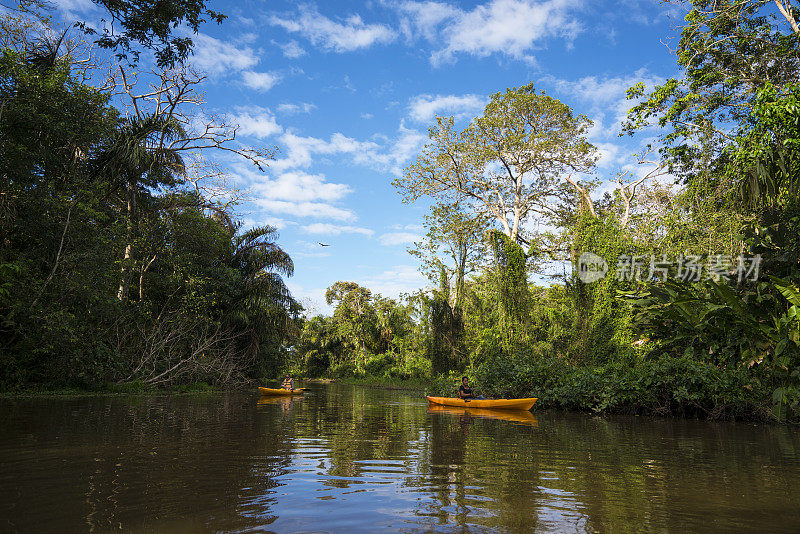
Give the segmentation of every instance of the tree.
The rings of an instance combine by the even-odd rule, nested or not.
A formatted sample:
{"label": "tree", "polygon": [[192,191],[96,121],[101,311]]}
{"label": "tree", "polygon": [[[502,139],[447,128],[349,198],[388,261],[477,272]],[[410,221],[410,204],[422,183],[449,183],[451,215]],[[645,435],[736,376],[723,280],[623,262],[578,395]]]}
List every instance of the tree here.
{"label": "tree", "polygon": [[126,211],[126,239],[121,269],[120,282],[117,293],[117,299],[121,301],[127,299],[128,290],[135,261],[133,248],[137,223],[139,199],[164,185],[174,186],[185,173],[185,167],[180,152],[165,146],[164,142],[187,135],[180,124],[171,117],[150,115],[140,119],[136,117],[123,121],[106,147],[102,149],[97,159],[98,174],[104,174],[109,181],[122,180],[120,185],[124,192]]}
{"label": "tree", "polygon": [[392,299],[376,295],[373,300],[376,319],[377,341],[376,352],[381,353],[393,352],[403,349],[401,341],[411,333],[413,326],[408,307]]}
{"label": "tree", "polygon": [[[75,21],[75,26],[81,28],[85,34],[97,36],[95,42],[99,47],[115,52],[118,60],[128,60],[137,64],[141,51],[136,46],[154,52],[158,66],[172,68],[185,62],[194,49],[191,37],[175,35],[174,28],[183,27],[196,34],[203,23],[210,22],[221,23],[227,16],[208,8],[209,0],[183,0],[179,2],[167,2],[156,0],[91,0],[109,14],[111,20],[101,19],[104,27],[99,32],[93,25],[85,21]],[[48,12],[54,8],[47,0],[18,0],[8,5],[3,3],[3,8],[17,21],[38,23],[48,20]]]}
{"label": "tree", "polygon": [[[454,306],[460,308],[463,302],[465,277],[476,271],[479,265],[485,262],[485,243],[484,234],[490,223],[488,219],[482,215],[474,216],[466,213],[460,204],[436,204],[431,207],[430,213],[425,216],[423,224],[427,231],[422,241],[416,242],[408,252],[421,260],[421,269],[431,281],[439,281],[441,268],[445,269],[448,281],[454,279],[455,293]],[[447,262],[442,260],[442,254],[447,258]]]}
{"label": "tree", "polygon": [[345,344],[357,350],[355,362],[357,368],[362,367],[367,355],[367,348],[374,338],[376,322],[375,311],[372,301],[373,296],[370,290],[360,286],[354,282],[338,281],[326,290],[326,302],[330,305],[337,303],[333,316],[336,326],[338,338]]}
{"label": "tree", "polygon": [[311,376],[322,376],[330,367],[338,362],[338,356],[341,351],[342,344],[336,335],[334,322],[332,318],[321,316],[316,316],[305,321],[297,349],[303,361],[303,370]]}
{"label": "tree", "polygon": [[587,173],[592,169],[596,160],[595,148],[584,137],[592,122],[584,115],[574,116],[570,108],[556,99],[535,91],[532,83],[525,86],[493,94],[482,115],[474,119],[464,131],[456,131],[453,117],[439,118],[429,132],[431,141],[413,163],[406,168],[402,177],[392,182],[409,203],[423,196],[430,196],[440,202],[455,202],[468,200],[468,205],[477,213],[496,219],[505,234],[515,242],[526,242],[522,225],[531,214],[547,219],[554,214],[553,201],[567,192],[562,175]]}
{"label": "tree", "polygon": [[450,305],[450,288],[443,265],[440,269],[440,282],[439,289],[435,291],[429,305],[430,319],[430,331],[427,350],[428,357],[431,361],[432,370],[434,374],[443,374],[455,369],[463,369],[465,363],[464,328],[463,315],[460,307],[454,308]]}
{"label": "tree", "polygon": [[[682,27],[676,52],[678,65],[683,72],[683,77],[670,79],[650,92],[644,100],[631,109],[624,131],[632,133],[655,120],[661,127],[670,126],[663,138],[666,145],[665,153],[673,167],[673,172],[680,172],[687,181],[701,172],[704,164],[724,160],[725,147],[735,140],[736,129],[747,123],[760,89],[767,83],[779,87],[797,81],[797,73],[800,68],[800,31],[797,0],[693,0],[676,2],[691,7]],[[629,97],[638,98],[645,95],[645,86],[640,83],[629,90]]]}
{"label": "tree", "polygon": [[[199,124],[186,110],[203,104],[203,99],[197,88],[206,78],[187,68],[153,70],[151,83],[145,89],[137,91],[137,77],[122,66],[117,67],[114,78],[115,89],[122,96],[128,116],[122,121],[113,138],[97,159],[98,172],[105,173],[112,181],[115,176],[124,177],[127,235],[121,270],[121,279],[117,293],[118,300],[126,300],[132,270],[137,266],[133,245],[137,216],[137,198],[149,196],[164,186],[173,187],[186,178],[187,172],[183,156],[191,154],[192,160],[209,151],[229,151],[249,161],[262,171],[272,154],[271,150],[250,148],[236,143],[236,127],[214,116]],[[207,202],[206,207],[215,207],[213,202]],[[198,185],[195,180],[194,185],[197,191]]]}
{"label": "tree", "polygon": [[224,311],[223,320],[245,334],[241,346],[255,364],[256,375],[266,375],[268,362],[262,361],[268,349],[277,350],[275,346],[269,347],[264,345],[280,343],[291,326],[291,320],[300,310],[282,279],[280,275],[291,276],[295,268],[290,257],[276,242],[278,235],[276,229],[270,226],[261,226],[236,234],[232,238],[232,253],[228,259],[229,263],[240,275],[241,279]]}

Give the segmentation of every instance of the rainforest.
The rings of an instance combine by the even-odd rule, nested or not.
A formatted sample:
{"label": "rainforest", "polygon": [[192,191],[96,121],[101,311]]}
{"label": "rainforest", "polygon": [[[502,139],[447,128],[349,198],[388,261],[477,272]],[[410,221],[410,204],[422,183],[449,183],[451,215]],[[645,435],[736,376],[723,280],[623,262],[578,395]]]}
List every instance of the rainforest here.
{"label": "rainforest", "polygon": [[137,391],[154,389],[250,388],[285,375],[416,386],[436,394],[453,395],[462,375],[485,397],[539,397],[538,406],[591,412],[788,422],[800,421],[800,13],[794,1],[686,1],[673,47],[675,77],[630,83],[620,135],[650,137],[625,168],[609,175],[600,164],[603,148],[593,142],[593,119],[541,89],[537,81],[495,85],[472,117],[438,114],[427,123],[428,133],[395,173],[382,176],[404,208],[419,213],[419,233],[408,245],[408,254],[428,281],[416,289],[385,297],[355,276],[327,284],[322,313],[314,313],[288,287],[297,262],[282,243],[278,225],[254,221],[242,208],[252,199],[224,167],[230,161],[259,173],[277,165],[281,144],[243,142],[243,125],[203,107],[208,76],[193,67],[192,41],[183,32],[230,22],[200,0],[146,13],[99,0],[94,5],[119,23],[114,33],[55,23],[46,7],[32,2],[3,8],[0,65],[0,389],[5,392],[66,390]]}

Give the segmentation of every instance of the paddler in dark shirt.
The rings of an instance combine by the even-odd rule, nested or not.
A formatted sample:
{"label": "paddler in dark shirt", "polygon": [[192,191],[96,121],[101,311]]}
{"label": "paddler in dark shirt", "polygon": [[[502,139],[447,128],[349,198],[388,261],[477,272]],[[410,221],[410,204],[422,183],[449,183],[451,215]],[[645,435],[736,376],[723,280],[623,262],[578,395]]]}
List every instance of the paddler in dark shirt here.
{"label": "paddler in dark shirt", "polygon": [[484,399],[480,396],[476,396],[471,388],[468,384],[468,377],[464,376],[462,379],[462,383],[459,389],[459,398],[464,400],[477,399]]}

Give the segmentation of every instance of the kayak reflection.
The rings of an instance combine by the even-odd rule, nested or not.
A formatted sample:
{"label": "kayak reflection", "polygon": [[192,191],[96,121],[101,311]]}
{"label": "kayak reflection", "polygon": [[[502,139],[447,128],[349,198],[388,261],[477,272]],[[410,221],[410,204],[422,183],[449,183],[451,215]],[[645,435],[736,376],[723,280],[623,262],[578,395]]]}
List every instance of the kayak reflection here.
{"label": "kayak reflection", "polygon": [[481,408],[463,408],[431,404],[427,409],[427,413],[446,414],[459,417],[462,422],[470,417],[472,417],[503,420],[535,427],[538,427],[538,421],[534,415],[529,411],[521,410],[496,410]]}
{"label": "kayak reflection", "polygon": [[281,407],[283,411],[287,411],[294,405],[300,404],[299,397],[284,396],[286,397],[273,397],[261,396],[257,402],[258,407],[263,407],[269,405],[277,405]]}

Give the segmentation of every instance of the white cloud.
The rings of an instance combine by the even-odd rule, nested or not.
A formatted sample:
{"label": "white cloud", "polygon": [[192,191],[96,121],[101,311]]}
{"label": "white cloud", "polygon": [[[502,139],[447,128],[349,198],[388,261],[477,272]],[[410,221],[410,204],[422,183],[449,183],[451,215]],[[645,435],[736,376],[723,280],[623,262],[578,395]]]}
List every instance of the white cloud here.
{"label": "white cloud", "polygon": [[281,104],[277,107],[277,111],[285,114],[310,113],[317,107],[316,105],[309,103],[291,104],[287,103],[285,104]]}
{"label": "white cloud", "polygon": [[447,4],[431,1],[418,2],[416,1],[406,1],[398,5],[398,9],[407,16],[401,20],[401,28],[406,37],[410,38],[421,36],[429,40],[435,39],[437,27],[446,20],[456,17],[461,11]]}
{"label": "white cloud", "polygon": [[384,160],[386,165],[391,173],[396,176],[402,175],[403,167],[415,156],[419,153],[424,145],[429,141],[429,137],[424,133],[412,129],[406,128],[403,122],[400,123],[398,135]]}
{"label": "white cloud", "polygon": [[[560,94],[575,97],[590,105],[592,115],[597,118],[595,126],[596,134],[617,135],[619,123],[627,117],[627,111],[637,103],[627,99],[627,90],[639,82],[643,82],[649,89],[665,82],[664,78],[653,74],[642,68],[627,76],[602,77],[588,76],[575,80],[568,80],[560,79],[550,76],[543,78],[544,82],[553,85]],[[609,119],[616,124],[604,123],[609,110],[613,114]]]}
{"label": "white cloud", "polygon": [[416,234],[408,232],[392,232],[381,235],[379,239],[382,245],[387,246],[393,246],[412,243],[419,240],[420,236]]}
{"label": "white cloud", "polygon": [[261,91],[267,91],[277,84],[281,79],[281,75],[274,72],[264,72],[244,71],[242,74],[244,84],[250,88]]}
{"label": "white cloud", "polygon": [[234,165],[235,173],[231,176],[248,189],[252,205],[256,206],[263,213],[262,217],[289,216],[295,219],[312,218],[351,222],[357,219],[356,214],[351,210],[334,204],[352,192],[351,186],[345,184],[328,182],[323,175],[310,174],[300,171],[285,172],[271,178],[255,171],[250,167],[240,163]]}
{"label": "white cloud", "polygon": [[302,226],[301,229],[307,233],[312,234],[339,235],[343,233],[358,234],[364,235],[370,237],[374,235],[374,231],[367,228],[344,225],[338,225],[327,223],[313,223],[313,224]]}
{"label": "white cloud", "polygon": [[280,230],[293,225],[297,225],[297,223],[280,218],[266,215],[264,216],[255,216],[251,214],[251,215],[243,217],[241,220],[244,229],[249,229],[258,226],[268,225]]}
{"label": "white cloud", "polygon": [[252,202],[269,213],[277,213],[294,216],[299,218],[310,217],[323,219],[324,218],[346,221],[352,221],[356,219],[355,214],[350,210],[341,208],[322,202],[298,202],[261,198],[257,198]]}
{"label": "white cloud", "polygon": [[409,105],[409,112],[412,119],[419,122],[430,122],[435,116],[453,115],[457,118],[471,118],[477,115],[485,106],[486,102],[486,98],[482,96],[474,94],[468,94],[459,96],[455,95],[437,95],[435,96],[425,94],[413,97]]}
{"label": "white cloud", "polygon": [[642,68],[628,75],[614,76],[588,76],[575,80],[566,80],[549,76],[542,78],[543,82],[554,87],[558,94],[584,103],[588,108],[587,113],[595,124],[588,130],[587,138],[597,147],[600,158],[596,165],[601,171],[609,172],[620,167],[634,159],[632,154],[641,151],[648,142],[655,142],[654,139],[619,137],[621,123],[625,120],[629,109],[635,105],[636,101],[627,100],[626,90],[641,81],[650,89],[664,82],[664,78],[653,74]]}
{"label": "white cloud", "polygon": [[398,265],[375,276],[359,281],[359,284],[370,289],[375,293],[379,293],[384,296],[392,298],[398,298],[401,293],[410,293],[430,285],[428,279],[417,270],[416,266],[408,265]]}
{"label": "white cloud", "polygon": [[282,51],[284,56],[290,59],[295,59],[306,55],[307,53],[295,40],[291,40],[286,43],[280,43],[272,41],[273,44],[279,47]]}
{"label": "white cloud", "polygon": [[445,28],[443,32],[447,45],[443,50],[434,54],[433,61],[448,60],[456,53],[463,52],[479,56],[486,56],[500,51],[515,57],[522,57],[533,48],[534,44],[546,37],[560,36],[572,41],[581,30],[577,21],[569,15],[569,11],[575,7],[577,2],[570,0],[551,0],[539,3],[528,0],[493,0],[485,5],[477,6],[474,10],[459,16],[454,24]]}
{"label": "white cloud", "polygon": [[241,34],[237,37],[237,42],[248,44],[254,44],[258,39],[258,34],[254,32],[249,32]]}
{"label": "white cloud", "polygon": [[405,231],[420,232],[425,228],[419,224],[393,224],[390,228],[397,231]]}
{"label": "white cloud", "polygon": [[393,139],[361,141],[344,135],[338,132],[331,135],[329,139],[301,136],[288,130],[277,139],[284,157],[271,161],[270,167],[274,172],[281,174],[291,170],[304,169],[320,161],[319,156],[348,156],[354,164],[396,175],[402,174],[402,169],[412,157],[416,155],[428,140],[427,134],[408,128],[401,121],[397,136]]}
{"label": "white cloud", "polygon": [[272,226],[280,230],[297,223],[295,223],[281,218],[268,216],[258,218],[258,225],[267,225]]}
{"label": "white cloud", "polygon": [[348,17],[341,22],[334,21],[323,15],[314,7],[306,6],[299,7],[299,16],[294,16],[290,18],[270,17],[270,23],[284,28],[287,32],[300,33],[314,45],[330,51],[341,52],[347,52],[369,47],[374,44],[391,42],[395,37],[393,30],[383,24],[365,24],[359,15],[355,14]]}
{"label": "white cloud", "polygon": [[627,158],[627,155],[623,155],[623,150],[621,146],[617,144],[609,142],[601,142],[595,141],[593,144],[597,147],[600,158],[597,163],[598,168],[608,168],[619,164]]}
{"label": "white cloud", "polygon": [[344,184],[327,182],[326,178],[321,175],[314,175],[298,171],[280,174],[274,179],[261,180],[252,185],[252,190],[261,198],[275,200],[284,200],[298,202],[323,201],[331,202],[339,200],[352,192],[351,186]]}
{"label": "white cloud", "polygon": [[240,71],[251,68],[258,64],[259,59],[250,47],[238,48],[231,44],[201,33],[191,36],[195,46],[193,55],[190,61],[191,65],[209,74],[220,75],[233,71]]}
{"label": "white cloud", "polygon": [[50,4],[63,11],[70,12],[79,12],[83,13],[95,10],[96,6],[91,0],[50,0]]}
{"label": "white cloud", "polygon": [[467,11],[439,2],[406,1],[399,4],[398,9],[402,14],[401,28],[407,37],[420,36],[432,42],[441,42],[441,48],[431,55],[431,63],[436,64],[454,60],[456,55],[462,53],[483,57],[496,53],[503,53],[519,59],[531,60],[530,53],[540,42],[547,38],[560,37],[571,43],[582,29],[576,18],[570,14],[580,6],[579,0],[491,0]]}
{"label": "white cloud", "polygon": [[261,139],[282,133],[283,129],[276,121],[274,116],[269,109],[256,106],[250,107],[242,107],[236,108],[236,113],[229,117],[233,123],[239,125],[238,134],[246,136],[252,136]]}
{"label": "white cloud", "polygon": [[323,155],[350,154],[356,162],[361,163],[369,162],[371,154],[379,150],[379,145],[370,141],[359,141],[337,132],[332,135],[329,140],[299,136],[288,131],[280,139],[282,149],[286,156],[271,163],[271,168],[281,171],[293,168],[304,168],[310,166],[314,160],[313,155]]}

